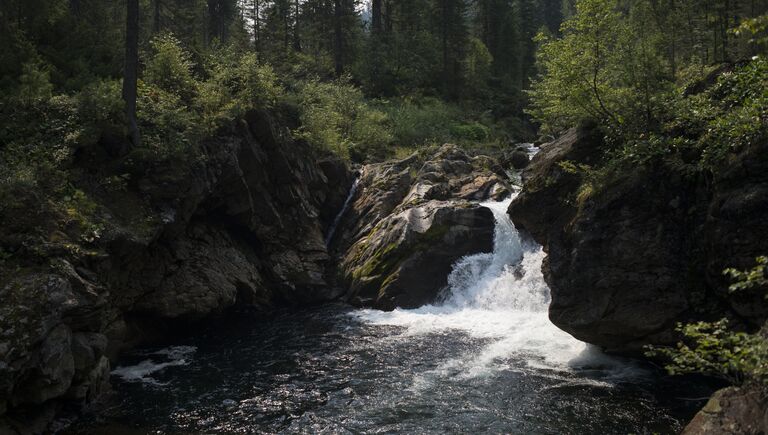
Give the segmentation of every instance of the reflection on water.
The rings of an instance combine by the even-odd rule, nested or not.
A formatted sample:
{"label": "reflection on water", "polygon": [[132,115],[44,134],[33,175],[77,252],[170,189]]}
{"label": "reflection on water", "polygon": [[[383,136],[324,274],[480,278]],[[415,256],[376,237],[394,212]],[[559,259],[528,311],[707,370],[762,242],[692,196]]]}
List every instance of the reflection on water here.
{"label": "reflection on water", "polygon": [[380,433],[506,433],[579,434],[676,433],[703,403],[679,398],[706,396],[707,390],[693,392],[689,384],[669,378],[642,363],[607,356],[559,330],[548,321],[549,292],[541,275],[542,249],[522,240],[505,213],[510,200],[486,204],[497,218],[493,252],[465,257],[455,265],[441,303],[413,310],[375,311],[335,305],[265,318],[256,313],[242,313],[169,347],[139,349],[126,357],[113,372],[117,392],[106,408],[94,412],[69,428],[71,433]]}

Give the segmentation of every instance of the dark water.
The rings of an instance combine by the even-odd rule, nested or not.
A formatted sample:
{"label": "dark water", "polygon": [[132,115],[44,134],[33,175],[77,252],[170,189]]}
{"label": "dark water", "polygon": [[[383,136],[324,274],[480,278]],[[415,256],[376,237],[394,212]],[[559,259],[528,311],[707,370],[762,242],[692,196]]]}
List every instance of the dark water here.
{"label": "dark water", "polygon": [[412,310],[379,311],[357,310],[338,305],[267,317],[242,312],[204,331],[189,331],[191,338],[127,354],[113,373],[115,392],[111,402],[71,426],[70,433],[112,434],[159,433],[421,433],[607,434],[677,433],[704,401],[686,399],[706,396],[709,390],[689,381],[676,380],[640,363],[606,356],[556,328],[546,316],[551,297],[540,270],[545,255],[540,247],[522,238],[506,214],[510,200],[484,203],[497,218],[493,252],[466,256],[454,265],[441,304]]}
{"label": "dark water", "polygon": [[[115,393],[105,407],[85,416],[69,429],[69,433],[315,433],[504,433],[581,434],[676,433],[703,402],[680,399],[706,395],[706,391],[631,362],[620,362],[631,369],[624,378],[602,368],[557,369],[531,368],[520,354],[495,359],[492,369],[475,376],[467,376],[468,367],[444,363],[482,352],[492,340],[474,337],[462,331],[442,330],[420,334],[402,334],[406,327],[371,324],[348,315],[351,309],[340,305],[292,313],[283,313],[267,319],[252,313],[240,313],[206,330],[197,331],[192,338],[166,346],[143,348],[125,356],[120,365],[131,370],[116,370],[131,381],[113,375]],[[153,372],[162,363],[171,364]]]}

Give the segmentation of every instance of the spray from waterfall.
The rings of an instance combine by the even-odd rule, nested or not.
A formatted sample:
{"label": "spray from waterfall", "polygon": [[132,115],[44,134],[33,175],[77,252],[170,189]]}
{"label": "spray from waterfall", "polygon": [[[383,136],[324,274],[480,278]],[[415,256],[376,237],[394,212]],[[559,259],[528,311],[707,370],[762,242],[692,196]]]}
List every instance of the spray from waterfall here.
{"label": "spray from waterfall", "polygon": [[609,357],[559,329],[548,320],[550,294],[540,268],[545,255],[541,247],[529,240],[524,240],[507,215],[508,206],[517,194],[506,200],[481,204],[493,212],[496,221],[493,252],[469,255],[456,262],[448,278],[448,284],[438,303],[411,310],[397,309],[391,312],[372,310],[358,310],[354,315],[365,322],[378,325],[404,326],[403,337],[452,331],[459,331],[476,338],[484,339],[482,348],[460,358],[445,362],[436,373],[454,373],[458,371],[469,377],[486,375],[512,367],[561,371],[596,367],[606,370],[606,379],[615,376],[622,377],[631,372],[633,376],[638,374],[634,367],[628,367],[626,363]]}

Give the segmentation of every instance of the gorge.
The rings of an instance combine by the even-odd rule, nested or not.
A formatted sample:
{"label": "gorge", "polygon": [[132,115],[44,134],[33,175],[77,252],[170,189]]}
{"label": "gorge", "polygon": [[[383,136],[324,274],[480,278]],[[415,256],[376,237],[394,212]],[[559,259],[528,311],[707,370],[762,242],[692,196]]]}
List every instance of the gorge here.
{"label": "gorge", "polygon": [[[106,257],[83,267],[67,267],[57,274],[32,275],[26,282],[44,279],[57,284],[66,309],[44,317],[46,306],[6,305],[5,309],[39,310],[39,338],[12,336],[11,344],[29,343],[23,359],[15,361],[6,423],[12,432],[35,433],[55,414],[64,433],[231,432],[362,432],[373,430],[443,432],[471,427],[491,432],[640,432],[675,433],[681,430],[718,384],[710,380],[679,380],[644,362],[606,354],[558,329],[572,327],[557,316],[546,280],[574,279],[552,270],[553,240],[540,234],[555,234],[567,212],[553,209],[568,201],[538,205],[515,224],[510,220],[537,201],[537,177],[548,177],[546,201],[568,195],[557,160],[582,158],[594,138],[589,129],[573,130],[553,143],[517,149],[534,157],[529,169],[523,170],[524,189],[516,186],[521,180],[506,158],[473,157],[451,144],[401,160],[363,166],[358,179],[341,164],[326,160],[311,165],[292,155],[267,115],[253,113],[245,130],[235,130],[228,153],[210,162],[233,165],[235,177],[209,180],[189,196],[159,195],[156,200],[174,202],[157,208],[176,218],[162,221],[152,237],[126,247],[126,233],[105,243]],[[95,403],[80,420],[67,420],[72,403]],[[285,196],[265,196],[277,187],[263,184],[276,177],[295,184],[280,184]],[[290,218],[303,234],[270,230]],[[666,311],[634,305],[638,316],[663,315]],[[615,319],[611,331],[619,333],[632,316]],[[318,201],[330,201],[337,213],[319,212]],[[627,355],[638,356],[632,335],[619,341],[630,346]],[[156,330],[183,326],[198,331],[192,334]],[[306,306],[333,300],[350,301],[357,309],[335,302],[315,308]],[[612,343],[587,335],[583,339],[611,349]],[[573,330],[573,335],[602,330],[599,326]],[[266,178],[252,178],[272,168],[282,171]],[[583,310],[596,308],[589,299],[579,299]],[[4,287],[5,295],[28,287]],[[664,344],[663,340],[646,338],[645,343]],[[532,238],[515,228],[531,228]],[[164,279],[152,279],[159,268]],[[536,241],[544,241],[548,257]],[[221,171],[209,165],[207,174]]]}
{"label": "gorge", "polygon": [[768,0],[60,0],[2,0],[0,15],[0,435],[263,433],[433,433],[765,435],[768,431]]}

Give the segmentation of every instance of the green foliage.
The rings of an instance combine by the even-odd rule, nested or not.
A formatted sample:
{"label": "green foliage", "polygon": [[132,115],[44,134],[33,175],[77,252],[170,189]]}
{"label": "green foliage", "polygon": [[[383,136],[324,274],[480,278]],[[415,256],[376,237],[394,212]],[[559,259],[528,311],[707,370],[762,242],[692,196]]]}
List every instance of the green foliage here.
{"label": "green foliage", "polygon": [[717,322],[702,322],[686,325],[678,325],[677,330],[686,338],[674,348],[656,348],[648,352],[648,356],[659,356],[668,358],[670,362],[666,367],[669,373],[673,375],[692,373],[698,373],[721,378],[735,385],[740,385],[748,381],[764,382],[768,377],[768,342],[762,335],[731,331],[728,327],[728,321],[724,319]]}
{"label": "green foliage", "polygon": [[48,70],[39,63],[28,62],[22,65],[22,72],[19,79],[19,84],[16,97],[21,104],[33,104],[34,102],[47,100],[52,94],[53,86],[50,81],[50,74]]}
{"label": "green foliage", "polygon": [[768,138],[768,82],[768,61],[762,57],[757,57],[751,61],[736,67],[730,72],[720,75],[712,86],[699,94],[687,95],[681,92],[670,99],[668,119],[664,124],[664,131],[659,137],[671,148],[690,148],[696,150],[701,155],[699,165],[703,169],[716,172],[727,156],[752,144]]}
{"label": "green foliage", "polygon": [[468,47],[466,57],[464,63],[464,74],[466,82],[466,87],[465,92],[471,94],[487,90],[487,83],[491,76],[491,69],[493,58],[490,52],[483,42],[477,38],[473,37],[468,39]]}
{"label": "green foliage", "polygon": [[729,268],[724,271],[724,274],[730,276],[735,282],[728,288],[732,292],[768,286],[768,257],[762,256],[756,258],[757,265],[752,269],[745,271],[741,271],[734,268]]}
{"label": "green foliage", "polygon": [[196,81],[193,76],[192,72],[194,65],[187,51],[182,48],[181,42],[171,34],[166,34],[155,37],[151,42],[152,54],[148,60],[144,72],[144,81],[178,97],[186,103],[192,100],[196,94]]}
{"label": "green foliage", "polygon": [[301,126],[295,133],[298,137],[302,138],[318,148],[332,151],[347,159],[357,154],[358,159],[368,151],[375,152],[390,144],[391,135],[387,127],[387,118],[386,114],[369,106],[366,102],[360,89],[353,86],[342,80],[334,82],[321,82],[314,80],[303,83],[299,91]]}
{"label": "green foliage", "polygon": [[391,121],[394,143],[400,146],[421,145],[432,142],[443,142],[451,140],[450,126],[462,116],[458,108],[436,98],[425,97],[421,98],[407,97],[399,100],[385,101],[380,103],[383,111],[387,113]]}
{"label": "green foliage", "polygon": [[751,44],[764,45],[768,44],[768,24],[768,15],[762,15],[757,17],[744,19],[739,26],[732,30],[732,33],[737,36],[749,36]]}
{"label": "green foliage", "polygon": [[[721,378],[735,385],[750,383],[756,384],[764,388],[768,386],[768,339],[763,332],[752,334],[734,331],[729,328],[729,322],[725,319],[715,322],[701,322],[685,325],[678,325],[677,329],[684,338],[675,348],[650,347],[646,355],[666,358],[669,362],[666,367],[670,374],[700,373]],[[730,287],[731,292],[758,287],[764,287],[768,282],[765,273],[768,266],[768,257],[761,256],[757,260],[758,265],[750,271],[740,271],[732,268],[726,269],[724,273],[732,277],[735,281]]]}
{"label": "green foliage", "polygon": [[143,139],[142,146],[154,152],[159,159],[165,159],[173,156],[188,157],[192,146],[201,134],[195,113],[187,107],[179,96],[155,86],[140,82],[138,88],[137,109],[137,116]]}
{"label": "green foliage", "polygon": [[477,122],[471,122],[473,123],[457,124],[451,127],[451,133],[455,138],[473,141],[484,141],[488,139],[490,135],[490,131],[489,128]]}
{"label": "green foliage", "polygon": [[124,103],[121,96],[121,83],[116,80],[98,80],[87,85],[77,96],[78,115],[83,125],[83,133],[79,142],[83,144],[95,143],[104,131],[122,132],[124,124]]}
{"label": "green foliage", "polygon": [[217,53],[216,57],[212,61],[210,82],[214,84],[229,102],[234,115],[238,115],[250,108],[264,108],[271,107],[283,93],[283,89],[278,83],[277,77],[271,66],[260,63],[254,53],[242,53],[235,51],[231,47]]}
{"label": "green foliage", "polygon": [[563,37],[555,40],[542,32],[536,39],[542,44],[538,54],[538,63],[542,74],[534,80],[530,94],[532,102],[529,112],[541,123],[545,131],[556,132],[587,119],[597,120],[621,134],[651,131],[659,115],[664,95],[671,90],[671,80],[664,72],[664,66],[658,55],[656,35],[646,31],[648,12],[645,2],[635,2],[628,14],[620,10],[618,0],[582,0],[577,3],[577,13],[562,24]]}

